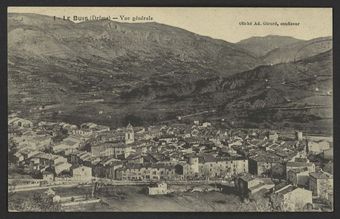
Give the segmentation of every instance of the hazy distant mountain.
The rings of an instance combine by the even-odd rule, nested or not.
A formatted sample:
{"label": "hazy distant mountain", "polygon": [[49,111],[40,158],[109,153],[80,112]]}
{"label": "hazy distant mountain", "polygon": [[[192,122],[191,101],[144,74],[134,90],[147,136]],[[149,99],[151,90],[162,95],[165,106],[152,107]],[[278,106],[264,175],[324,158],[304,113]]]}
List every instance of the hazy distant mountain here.
{"label": "hazy distant mountain", "polygon": [[269,35],[268,36],[260,37],[251,37],[247,39],[242,40],[236,44],[243,48],[251,52],[257,56],[257,57],[261,57],[265,55],[269,52],[275,49],[280,48],[284,46],[289,45],[294,43],[303,42],[303,40],[301,40],[291,37],[287,36]]}
{"label": "hazy distant mountain", "polygon": [[256,56],[262,58],[265,63],[270,64],[285,63],[299,60],[313,56],[319,54],[328,50],[332,48],[332,37],[325,37],[317,38],[309,40],[301,40],[286,36],[269,35],[264,37],[252,37],[241,41],[236,44],[239,46],[247,50]]}
{"label": "hazy distant mountain", "polygon": [[271,64],[284,63],[292,61],[295,61],[310,57],[321,53],[330,50],[332,47],[332,37],[323,37],[305,41],[303,41],[287,45],[273,50],[267,53],[263,58],[266,63]]}
{"label": "hazy distant mountain", "polygon": [[[304,118],[304,124],[322,120],[327,118],[330,95],[328,91],[332,86],[332,55],[330,51],[296,62],[263,67],[264,61],[238,45],[198,35],[179,28],[155,23],[132,24],[109,21],[96,21],[77,24],[59,19],[55,20],[51,17],[32,14],[8,14],[8,46],[9,110],[21,110],[27,117],[51,120],[63,120],[75,123],[92,121],[117,127],[132,119],[137,124],[173,119],[177,116],[210,110],[216,110],[210,117],[219,118],[223,117],[260,124],[274,121],[276,113],[289,126],[299,119]],[[265,61],[270,63],[284,60],[294,60],[295,51],[301,51],[300,59],[324,51],[325,47],[318,47],[313,44],[311,48],[298,42],[269,52]],[[312,102],[326,105],[326,113],[320,109],[298,109],[296,114],[284,114],[284,111],[272,107],[295,107],[302,103],[308,105]],[[302,44],[309,48],[300,50]],[[270,109],[270,113],[262,114]],[[263,118],[258,122],[256,118]]]}

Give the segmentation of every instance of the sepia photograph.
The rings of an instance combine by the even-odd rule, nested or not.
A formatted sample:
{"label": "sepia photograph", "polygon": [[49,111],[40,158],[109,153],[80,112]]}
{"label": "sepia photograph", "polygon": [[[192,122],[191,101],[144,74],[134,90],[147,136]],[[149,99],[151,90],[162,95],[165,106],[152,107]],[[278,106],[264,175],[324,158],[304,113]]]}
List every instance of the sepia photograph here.
{"label": "sepia photograph", "polygon": [[7,7],[8,127],[8,212],[15,212],[333,212],[333,37],[332,8],[186,7],[16,7]]}

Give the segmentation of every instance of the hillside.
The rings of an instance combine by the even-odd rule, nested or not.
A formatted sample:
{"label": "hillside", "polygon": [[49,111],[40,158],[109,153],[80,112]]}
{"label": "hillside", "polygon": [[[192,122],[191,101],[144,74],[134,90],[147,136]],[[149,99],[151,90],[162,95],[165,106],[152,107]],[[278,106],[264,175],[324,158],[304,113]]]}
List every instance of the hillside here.
{"label": "hillside", "polygon": [[258,57],[262,57],[272,50],[276,49],[292,44],[304,41],[291,37],[285,36],[271,35],[267,35],[269,36],[259,37],[253,37],[239,41],[237,45],[251,52],[257,56]]}
{"label": "hillside", "polygon": [[249,71],[236,74],[232,76],[223,78],[217,77],[196,81],[195,83],[185,82],[181,84],[162,86],[154,82],[135,89],[127,94],[124,98],[131,99],[143,99],[148,101],[148,107],[161,107],[170,112],[176,109],[178,113],[184,115],[195,112],[209,111],[217,110],[205,116],[217,119],[225,118],[229,123],[234,120],[233,124],[243,126],[273,128],[283,128],[291,127],[303,129],[307,129],[311,132],[323,127],[323,131],[331,132],[332,112],[332,50],[327,52],[302,60],[295,62],[279,64],[271,66],[261,66]]}
{"label": "hillside", "polygon": [[79,23],[75,23],[37,14],[8,14],[9,108],[11,110],[19,110],[28,115],[39,118],[43,116],[47,118],[62,115],[78,121],[75,115],[94,107],[94,102],[100,102],[95,106],[105,113],[101,116],[85,113],[80,120],[106,120],[112,117],[122,109],[122,105],[127,105],[125,99],[117,103],[117,98],[122,93],[130,90],[155,78],[165,79],[174,78],[179,81],[193,81],[204,78],[229,75],[251,69],[261,64],[261,60],[250,55],[244,50],[231,43],[202,36],[178,28],[156,23],[122,23],[104,20]]}
{"label": "hillside", "polygon": [[97,68],[108,74],[132,73],[138,76],[176,72],[195,74],[219,74],[227,75],[251,69],[261,64],[261,60],[252,56],[242,49],[231,43],[198,35],[182,29],[156,23],[122,23],[105,20],[76,23],[59,19],[55,20],[51,17],[32,14],[9,14],[8,30],[8,39],[9,55],[11,62],[13,57],[32,58],[56,65],[58,61],[65,62],[69,65],[77,67],[86,67],[88,71]]}
{"label": "hillside", "polygon": [[241,117],[245,117],[245,121],[258,123],[265,122],[265,126],[293,127],[311,132],[322,129],[326,132],[332,132],[333,105],[332,86],[333,82],[332,57],[332,51],[328,51],[309,58],[294,62],[279,64],[272,66],[259,67],[253,70],[243,73],[235,75],[229,84],[235,83],[239,84],[233,89],[238,89],[242,92],[232,101],[225,105],[227,110],[234,111],[236,115],[240,115],[240,111],[245,113]]}
{"label": "hillside", "polygon": [[291,44],[272,50],[262,57],[265,62],[269,64],[285,63],[299,60],[313,56],[329,50],[332,48],[332,37],[322,37],[306,41],[303,41]]}
{"label": "hillside", "polygon": [[[21,111],[22,115],[32,119],[61,120],[77,124],[92,121],[116,127],[124,125],[128,120],[136,124],[146,124],[172,120],[180,116],[214,109],[214,113],[206,115],[211,119],[225,118],[237,121],[239,126],[261,125],[274,126],[284,122],[287,127],[310,123],[317,126],[319,121],[328,120],[332,98],[328,92],[332,87],[332,55],[330,51],[305,59],[305,57],[326,49],[302,50],[299,42],[268,52],[265,62],[274,61],[294,60],[291,55],[297,52],[283,53],[284,49],[289,48],[293,51],[303,51],[299,61],[270,66],[264,66],[263,60],[234,44],[198,35],[179,28],[156,23],[144,23],[134,24],[109,21],[96,21],[77,23],[40,15],[28,14],[8,14],[8,69],[9,111]],[[326,108],[297,109],[302,104],[312,105],[313,102]],[[289,113],[276,107],[295,109],[296,113]],[[296,118],[305,118],[295,125]],[[291,56],[284,58],[284,53]],[[277,114],[282,120],[277,120]]]}

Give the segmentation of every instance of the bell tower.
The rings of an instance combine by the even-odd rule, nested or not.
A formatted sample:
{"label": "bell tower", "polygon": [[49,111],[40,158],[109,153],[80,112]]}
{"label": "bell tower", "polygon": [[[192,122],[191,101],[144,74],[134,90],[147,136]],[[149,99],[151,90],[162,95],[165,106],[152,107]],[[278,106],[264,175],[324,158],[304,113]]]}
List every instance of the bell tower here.
{"label": "bell tower", "polygon": [[125,144],[130,144],[134,142],[134,133],[133,126],[129,123],[126,129],[125,136]]}

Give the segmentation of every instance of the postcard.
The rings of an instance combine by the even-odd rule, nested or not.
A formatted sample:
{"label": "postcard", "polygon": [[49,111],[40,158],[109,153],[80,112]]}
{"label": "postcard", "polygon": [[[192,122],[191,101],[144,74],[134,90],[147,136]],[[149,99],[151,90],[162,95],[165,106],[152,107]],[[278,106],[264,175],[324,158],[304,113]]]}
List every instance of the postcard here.
{"label": "postcard", "polygon": [[333,103],[332,8],[321,8],[181,7],[8,7],[8,212],[218,212],[333,212]]}

